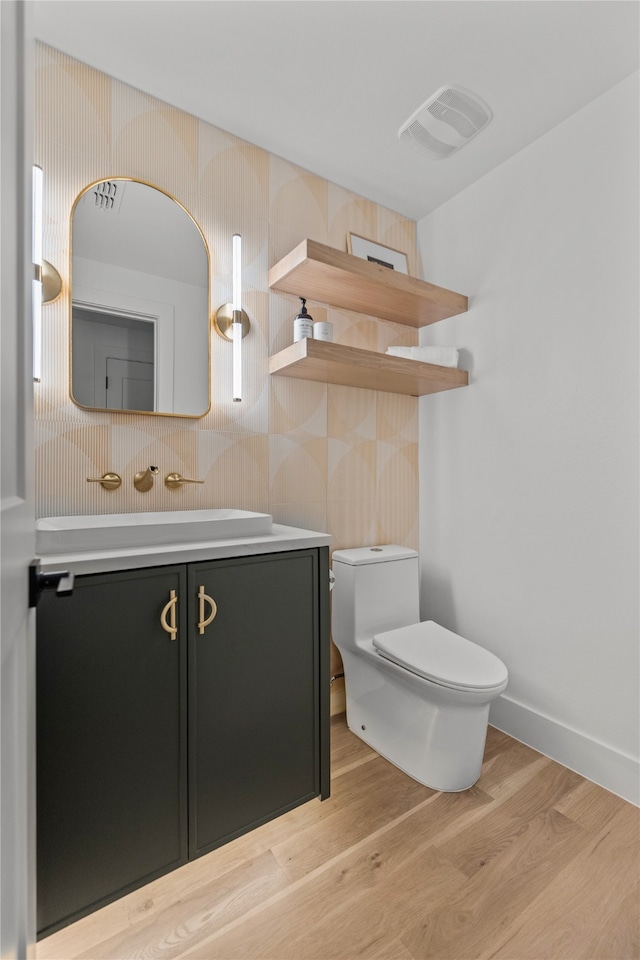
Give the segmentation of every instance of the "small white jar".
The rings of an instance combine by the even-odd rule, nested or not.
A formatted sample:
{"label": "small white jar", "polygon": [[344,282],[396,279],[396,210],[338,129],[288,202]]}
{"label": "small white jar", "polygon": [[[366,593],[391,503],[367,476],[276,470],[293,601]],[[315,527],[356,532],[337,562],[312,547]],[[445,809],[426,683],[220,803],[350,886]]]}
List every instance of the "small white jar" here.
{"label": "small white jar", "polygon": [[313,324],[313,335],[314,339],[329,342],[333,342],[333,324],[328,321],[315,321]]}

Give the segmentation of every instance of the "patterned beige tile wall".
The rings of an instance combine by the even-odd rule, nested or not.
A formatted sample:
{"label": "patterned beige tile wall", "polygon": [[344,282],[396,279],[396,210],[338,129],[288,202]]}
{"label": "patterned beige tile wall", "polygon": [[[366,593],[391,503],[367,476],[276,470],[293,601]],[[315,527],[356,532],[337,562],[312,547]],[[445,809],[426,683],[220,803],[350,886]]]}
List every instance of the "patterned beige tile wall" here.
{"label": "patterned beige tile wall", "polygon": [[[416,547],[418,511],[417,402],[414,398],[268,376],[267,357],[291,343],[297,299],[268,291],[268,268],[307,236],[344,250],[350,231],[407,252],[410,273],[417,275],[415,223],[42,45],[38,47],[37,76],[37,161],[44,168],[46,181],[45,256],[61,271],[64,296],[44,308],[44,376],[36,388],[37,482],[39,516],[231,506],[272,512],[276,521],[329,532],[335,548],[391,541]],[[230,348],[213,332],[211,342],[212,404],[210,412],[199,420],[83,411],[70,400],[68,370],[70,213],[75,197],[91,182],[116,175],[139,178],[167,190],[189,210],[202,229],[211,252],[212,308],[230,298],[231,233],[242,232],[245,252],[245,305],[254,323],[246,344],[247,381],[245,401],[235,405],[230,398]],[[336,341],[383,352],[390,343],[416,344],[418,334],[413,329],[321,305],[309,305],[315,318],[333,321]],[[145,495],[133,489],[133,475],[149,465],[205,479],[205,484],[169,492],[160,481]],[[120,473],[124,482],[120,490],[109,492],[85,480],[109,470]]]}

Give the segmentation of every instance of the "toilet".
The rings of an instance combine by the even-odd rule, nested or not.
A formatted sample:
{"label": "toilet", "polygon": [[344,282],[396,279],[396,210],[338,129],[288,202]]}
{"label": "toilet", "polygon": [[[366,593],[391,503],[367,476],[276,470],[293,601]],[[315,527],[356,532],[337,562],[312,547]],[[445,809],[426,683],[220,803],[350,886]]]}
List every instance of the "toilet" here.
{"label": "toilet", "polygon": [[440,791],[462,791],[472,786],[480,776],[487,730],[490,703],[507,687],[508,672],[501,660],[489,651],[431,621],[419,622],[418,553],[395,544],[334,551],[333,556],[332,637],[342,656],[345,677],[347,722],[350,729],[373,749],[420,783]]}

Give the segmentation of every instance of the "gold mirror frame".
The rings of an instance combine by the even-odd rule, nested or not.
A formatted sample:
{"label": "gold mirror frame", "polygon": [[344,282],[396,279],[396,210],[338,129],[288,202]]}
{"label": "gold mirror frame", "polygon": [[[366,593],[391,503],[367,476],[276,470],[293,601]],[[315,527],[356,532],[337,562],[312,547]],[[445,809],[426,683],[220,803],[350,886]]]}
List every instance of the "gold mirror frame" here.
{"label": "gold mirror frame", "polygon": [[[75,199],[70,212],[69,292],[69,393],[71,401],[82,409],[98,412],[107,412],[113,414],[133,414],[194,419],[201,419],[211,410],[211,258],[210,249],[205,236],[199,224],[183,203],[166,190],[150,182],[139,178],[127,176],[101,177],[93,181],[84,188]],[[156,191],[170,200],[185,213],[197,230],[205,251],[207,276],[206,289],[206,339],[207,343],[206,404],[204,411],[195,413],[182,413],[160,410],[143,410],[130,408],[118,409],[84,404],[77,400],[73,392],[73,318],[74,298],[73,279],[74,233],[74,217],[78,206],[85,196],[100,184],[120,182],[135,183]]]}

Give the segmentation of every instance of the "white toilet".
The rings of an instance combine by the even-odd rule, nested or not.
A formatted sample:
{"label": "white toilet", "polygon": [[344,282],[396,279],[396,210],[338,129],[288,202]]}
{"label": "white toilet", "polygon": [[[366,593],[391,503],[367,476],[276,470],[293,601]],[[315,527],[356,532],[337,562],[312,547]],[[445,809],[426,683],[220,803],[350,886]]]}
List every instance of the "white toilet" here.
{"label": "white toilet", "polygon": [[416,780],[440,791],[460,791],[471,787],[480,776],[488,723],[489,705],[507,686],[508,672],[501,660],[490,652],[431,621],[419,622],[419,592],[418,553],[396,544],[334,551],[332,561],[334,578],[332,610],[332,637],[342,656],[345,678],[348,727],[371,747]]}

